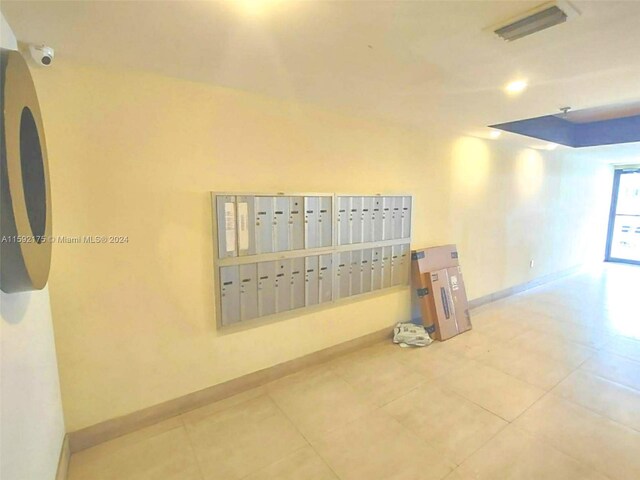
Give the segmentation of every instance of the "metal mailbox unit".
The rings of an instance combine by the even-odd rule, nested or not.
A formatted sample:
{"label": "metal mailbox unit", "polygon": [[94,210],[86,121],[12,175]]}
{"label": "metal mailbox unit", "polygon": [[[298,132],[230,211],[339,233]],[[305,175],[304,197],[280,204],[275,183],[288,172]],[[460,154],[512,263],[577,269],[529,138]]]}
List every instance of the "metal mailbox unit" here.
{"label": "metal mailbox unit", "polygon": [[318,276],[319,286],[319,303],[324,303],[331,302],[333,298],[333,279],[334,275],[333,264],[333,254],[325,254],[319,256]]}
{"label": "metal mailbox unit", "polygon": [[291,280],[290,284],[291,286],[291,293],[292,297],[291,304],[291,309],[303,308],[305,305],[305,260],[303,256],[299,258],[295,258],[291,260],[292,265]]}
{"label": "metal mailbox unit", "polygon": [[219,328],[259,318],[272,317],[293,310],[325,304],[406,284],[409,280],[412,198],[408,195],[343,195],[316,193],[275,194],[247,193],[213,193],[212,194],[214,239],[214,274],[216,289],[216,311]]}

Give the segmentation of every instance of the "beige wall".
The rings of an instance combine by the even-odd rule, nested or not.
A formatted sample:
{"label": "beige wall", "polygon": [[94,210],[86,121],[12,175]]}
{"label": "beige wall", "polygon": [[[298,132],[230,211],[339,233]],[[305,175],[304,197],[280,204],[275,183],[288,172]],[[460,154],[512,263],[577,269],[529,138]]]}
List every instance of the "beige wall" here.
{"label": "beige wall", "polygon": [[[0,356],[1,360],[0,385],[0,478],[8,480],[52,480],[55,476],[62,442],[65,434],[48,289],[42,291],[8,294],[0,292]],[[3,48],[17,49],[16,40],[4,17],[0,16],[0,30]]]}
{"label": "beige wall", "polygon": [[583,161],[577,153],[535,151],[456,135],[437,128],[437,122],[420,132],[300,105],[285,103],[246,93],[147,74],[72,65],[60,58],[52,69],[38,70],[36,78],[49,143],[56,235],[128,235],[128,245],[55,245],[50,286],[67,427],[70,431],[143,408],[390,326],[409,315],[408,288],[303,314],[256,328],[222,336],[215,328],[209,191],[409,192],[415,196],[414,247],[456,241],[472,299],[602,256],[604,227],[609,201],[611,172],[601,161]]}

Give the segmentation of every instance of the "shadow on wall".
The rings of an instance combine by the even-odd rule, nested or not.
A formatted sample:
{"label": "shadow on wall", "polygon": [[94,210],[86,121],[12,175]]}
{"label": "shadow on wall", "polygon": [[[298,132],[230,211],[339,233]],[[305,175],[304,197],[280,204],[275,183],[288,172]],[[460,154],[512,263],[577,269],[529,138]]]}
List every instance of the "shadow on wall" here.
{"label": "shadow on wall", "polygon": [[28,307],[31,301],[32,294],[29,292],[6,294],[4,292],[0,292],[0,315],[2,320],[10,324],[18,324],[23,320]]}

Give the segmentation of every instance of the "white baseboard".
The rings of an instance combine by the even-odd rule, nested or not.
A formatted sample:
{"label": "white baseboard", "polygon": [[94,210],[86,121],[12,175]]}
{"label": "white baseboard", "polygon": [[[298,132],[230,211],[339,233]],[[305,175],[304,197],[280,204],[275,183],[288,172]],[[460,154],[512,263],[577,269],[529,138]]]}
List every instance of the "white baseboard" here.
{"label": "white baseboard", "polygon": [[68,475],[68,471],[71,453],[69,439],[69,435],[65,435],[61,448],[57,471],[56,475],[55,480],[67,480]]}

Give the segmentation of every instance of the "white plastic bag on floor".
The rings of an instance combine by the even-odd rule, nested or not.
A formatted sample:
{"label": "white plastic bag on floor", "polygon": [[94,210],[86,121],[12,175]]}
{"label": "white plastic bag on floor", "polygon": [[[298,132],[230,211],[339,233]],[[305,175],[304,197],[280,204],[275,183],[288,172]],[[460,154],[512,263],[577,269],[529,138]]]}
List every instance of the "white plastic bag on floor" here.
{"label": "white plastic bag on floor", "polygon": [[393,343],[400,344],[401,347],[418,346],[426,346],[433,342],[426,330],[423,326],[410,323],[398,323],[394,329]]}

